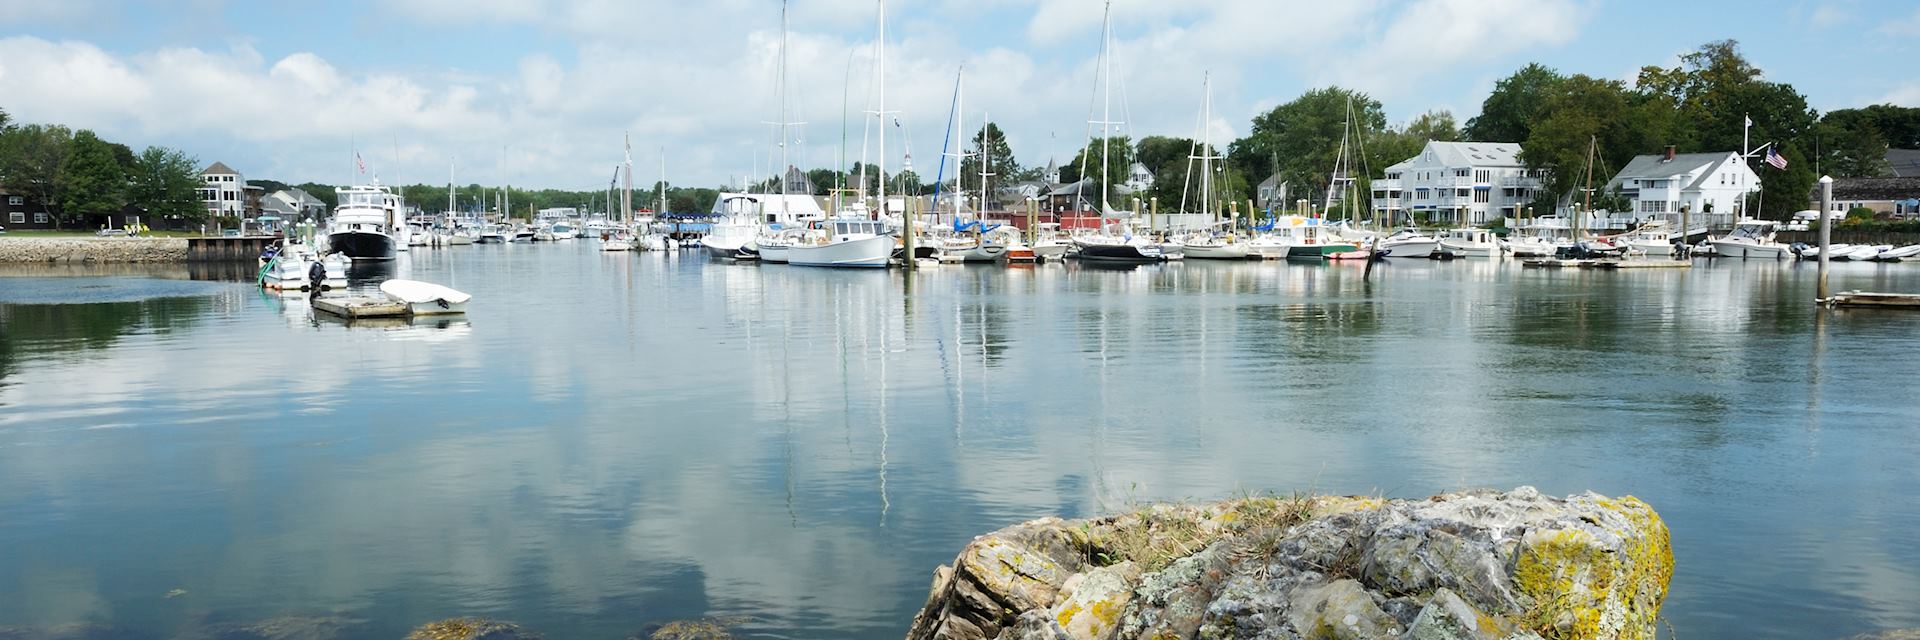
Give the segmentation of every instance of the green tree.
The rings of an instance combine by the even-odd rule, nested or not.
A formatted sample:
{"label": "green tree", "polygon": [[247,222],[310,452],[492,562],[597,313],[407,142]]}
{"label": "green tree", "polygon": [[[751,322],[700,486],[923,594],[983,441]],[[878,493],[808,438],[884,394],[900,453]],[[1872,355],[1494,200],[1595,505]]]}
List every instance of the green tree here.
{"label": "green tree", "polygon": [[1906,149],[1920,149],[1920,107],[1903,107],[1887,104],[1869,106],[1860,110],[1871,120],[1891,147]]}
{"label": "green tree", "polygon": [[51,206],[56,203],[62,174],[61,169],[72,148],[72,133],[64,127],[29,124],[0,131],[0,183],[38,200],[42,212],[52,213]]}
{"label": "green tree", "polygon": [[[1368,144],[1387,130],[1382,104],[1362,93],[1335,87],[1310,91],[1255,118],[1248,136],[1232,143],[1228,151],[1230,165],[1256,183],[1276,173],[1292,185],[1296,193],[1308,193],[1324,189],[1329,182],[1347,126],[1350,104],[1360,140],[1352,141],[1355,146]],[[1356,167],[1356,175],[1373,170],[1372,159],[1366,159],[1366,167]]]}
{"label": "green tree", "polygon": [[127,199],[129,203],[145,209],[150,216],[156,219],[179,218],[197,222],[205,218],[207,211],[200,202],[197,191],[201,183],[197,171],[198,161],[184,152],[150,145],[137,156],[127,182]]}
{"label": "green tree", "polygon": [[118,210],[124,203],[126,176],[110,144],[100,139],[90,129],[76,132],[70,144],[71,150],[61,165],[58,192],[58,199],[62,207],[61,215],[55,218],[61,222],[79,222],[88,214],[110,213]]}
{"label": "green tree", "polygon": [[980,184],[981,157],[987,158],[987,167],[990,173],[989,184],[1011,184],[1015,176],[1020,172],[1020,168],[1003,132],[997,124],[988,123],[971,139],[969,153],[961,162],[958,177],[961,188],[973,192],[978,192]]}
{"label": "green tree", "polygon": [[[1128,180],[1135,157],[1135,150],[1130,138],[1122,135],[1104,139],[1093,139],[1073,157],[1072,161],[1061,167],[1062,181],[1068,183],[1079,181],[1083,175],[1092,182],[1084,195],[1090,206],[1099,207],[1104,193],[1111,208],[1121,210],[1130,208],[1130,204],[1124,200],[1116,188]],[[1106,160],[1104,173],[1101,162],[1103,156]]]}
{"label": "green tree", "polygon": [[1533,125],[1540,120],[1548,98],[1565,77],[1553,69],[1534,63],[1497,82],[1493,91],[1483,103],[1481,114],[1469,120],[1463,133],[1467,140],[1490,142],[1522,142],[1531,137]]}
{"label": "green tree", "polygon": [[[1790,163],[1783,172],[1760,164],[1763,191],[1762,210],[1748,212],[1759,217],[1783,219],[1805,206],[1806,196],[1815,179],[1807,149],[1813,148],[1817,113],[1809,107],[1804,96],[1790,85],[1766,81],[1761,70],[1743,58],[1736,41],[1726,40],[1707,43],[1698,50],[1683,56],[1681,66],[1669,69],[1649,67],[1642,70],[1637,86],[1647,97],[1667,100],[1676,107],[1667,138],[1682,150],[1708,152],[1743,151],[1742,144],[1758,147],[1769,141]],[[1744,124],[1751,119],[1750,131]]]}
{"label": "green tree", "polygon": [[0,109],[0,131],[4,131],[11,128],[11,117],[4,109]]}
{"label": "green tree", "polygon": [[[1173,212],[1192,207],[1182,202],[1183,190],[1191,192],[1186,194],[1187,200],[1192,201],[1197,198],[1200,187],[1199,162],[1191,160],[1190,156],[1200,155],[1197,143],[1192,139],[1160,136],[1146,136],[1139,141],[1135,151],[1137,161],[1155,176],[1153,186],[1147,196],[1158,199],[1162,212]],[[1224,161],[1214,161],[1214,167],[1225,167]]]}
{"label": "green tree", "polygon": [[1889,171],[1885,156],[1889,146],[1874,120],[1866,111],[1858,109],[1845,109],[1827,113],[1816,127],[1815,134],[1821,172],[1840,177],[1870,177],[1886,175]]}

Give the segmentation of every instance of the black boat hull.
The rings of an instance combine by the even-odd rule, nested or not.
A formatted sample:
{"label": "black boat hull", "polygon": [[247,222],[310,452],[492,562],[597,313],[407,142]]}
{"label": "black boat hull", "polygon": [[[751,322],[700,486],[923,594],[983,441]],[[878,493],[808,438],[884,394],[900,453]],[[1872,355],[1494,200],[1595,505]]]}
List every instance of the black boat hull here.
{"label": "black boat hull", "polygon": [[333,233],[328,238],[328,244],[331,252],[343,254],[355,260],[391,260],[395,258],[397,246],[393,238],[384,234],[361,231]]}
{"label": "black boat hull", "polygon": [[1160,262],[1165,258],[1156,251],[1149,252],[1138,246],[1132,245],[1085,245],[1080,248],[1079,258],[1084,261],[1118,264],[1147,264]]}

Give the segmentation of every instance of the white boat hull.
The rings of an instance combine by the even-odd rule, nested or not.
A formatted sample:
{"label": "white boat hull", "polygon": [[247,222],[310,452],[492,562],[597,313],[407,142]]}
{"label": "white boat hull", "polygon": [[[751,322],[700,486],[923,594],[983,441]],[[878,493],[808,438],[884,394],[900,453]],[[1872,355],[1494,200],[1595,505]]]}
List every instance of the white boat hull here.
{"label": "white boat hull", "polygon": [[1383,243],[1380,248],[1388,258],[1427,258],[1439,248],[1440,241],[1432,239],[1390,241]]}
{"label": "white boat hull", "polygon": [[1493,257],[1497,255],[1499,250],[1497,245],[1481,243],[1466,243],[1441,240],[1439,246],[1456,255],[1466,257]]}
{"label": "white boat hull", "polygon": [[436,284],[409,280],[387,280],[380,285],[380,290],[389,300],[406,305],[411,315],[444,315],[465,313],[467,304],[471,299],[471,295]]}
{"label": "white boat hull", "polygon": [[1248,258],[1250,250],[1246,243],[1232,243],[1221,245],[1202,245],[1182,244],[1180,251],[1187,258],[1198,259],[1243,260]]}
{"label": "white boat hull", "polygon": [[1749,241],[1729,240],[1718,240],[1711,243],[1715,256],[1727,258],[1756,259],[1779,259],[1785,256],[1788,250],[1786,245],[1770,244],[1761,244]]}
{"label": "white boat hull", "polygon": [[762,262],[778,264],[787,264],[789,257],[789,246],[776,244],[764,244],[759,246],[759,250]]}
{"label": "white boat hull", "polygon": [[1674,245],[1667,243],[1656,243],[1652,242],[1642,243],[1630,243],[1628,245],[1631,252],[1642,254],[1649,257],[1658,257],[1669,258],[1673,256],[1674,252]]}
{"label": "white boat hull", "polygon": [[1008,249],[1005,245],[991,244],[985,244],[979,246],[960,248],[947,248],[942,250],[943,256],[957,256],[958,261],[970,263],[986,263],[999,262],[1005,260],[1008,254]]}
{"label": "white boat hull", "polygon": [[871,237],[817,245],[799,244],[788,249],[788,263],[797,266],[865,268],[885,268],[896,246],[895,238],[889,234]]}

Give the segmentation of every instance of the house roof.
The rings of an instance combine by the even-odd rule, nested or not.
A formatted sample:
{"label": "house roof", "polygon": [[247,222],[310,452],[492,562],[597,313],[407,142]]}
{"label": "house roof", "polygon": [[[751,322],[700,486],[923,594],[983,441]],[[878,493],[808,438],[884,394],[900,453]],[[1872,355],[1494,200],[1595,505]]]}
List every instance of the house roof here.
{"label": "house roof", "polygon": [[[1902,201],[1910,199],[1920,199],[1920,176],[1904,177],[1835,178],[1833,185],[1833,198],[1838,201]],[[1816,183],[1808,200],[1816,202],[1819,198],[1819,187]]]}
{"label": "house roof", "polygon": [[200,173],[203,175],[208,175],[212,174],[217,175],[223,174],[238,175],[238,172],[218,161],[215,161]]}
{"label": "house roof", "polygon": [[1885,158],[1893,176],[1906,178],[1920,177],[1920,150],[1912,149],[1888,149]]}
{"label": "house roof", "polygon": [[1652,154],[1637,156],[1631,161],[1606,184],[1607,191],[1614,189],[1631,179],[1661,179],[1692,173],[1697,175],[1684,189],[1690,189],[1701,185],[1723,165],[1737,157],[1736,153],[1730,152],[1676,154],[1672,161],[1667,161],[1664,154]]}
{"label": "house roof", "polygon": [[1516,168],[1525,166],[1518,157],[1522,149],[1518,143],[1429,141],[1418,155],[1394,164],[1382,170],[1386,172],[1404,172],[1419,163],[1431,153],[1433,156],[1432,164],[1449,167],[1487,167]]}
{"label": "house roof", "polygon": [[1449,166],[1502,167],[1518,167],[1523,166],[1518,157],[1522,147],[1517,143],[1473,142],[1451,142],[1429,141],[1427,148],[1435,152],[1443,163]]}

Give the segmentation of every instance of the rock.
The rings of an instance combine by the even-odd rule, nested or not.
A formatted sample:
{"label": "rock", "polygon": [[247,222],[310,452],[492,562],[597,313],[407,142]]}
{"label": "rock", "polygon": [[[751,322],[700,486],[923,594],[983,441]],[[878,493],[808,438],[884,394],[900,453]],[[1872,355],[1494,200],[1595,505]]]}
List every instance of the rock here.
{"label": "rock", "polygon": [[179,262],[188,258],[188,241],[180,238],[96,238],[83,236],[71,237],[12,237],[0,236],[0,263],[86,263],[91,262],[126,263]]}
{"label": "rock", "polygon": [[428,623],[417,628],[408,634],[405,640],[538,640],[540,636],[526,631],[514,624],[478,618],[455,618]]}
{"label": "rock", "polygon": [[1526,487],[1510,492],[1476,491],[1410,501],[1369,498],[1254,498],[1201,506],[1158,506],[1115,517],[1081,521],[1037,520],[974,539],[950,568],[936,570],[933,589],[907,637],[1018,640],[1173,638],[1416,638],[1421,640],[1654,638],[1655,620],[1673,572],[1668,530],[1651,508],[1633,497],[1615,500],[1591,493],[1556,499]]}
{"label": "rock", "polygon": [[1139,581],[1140,571],[1132,562],[1124,562],[1118,565],[1094,568],[1069,578],[1063,587],[1063,596],[1058,604],[1048,612],[1066,636],[1075,640],[1098,640],[1110,637],[1118,625],[1123,610],[1132,598],[1133,591]]}

